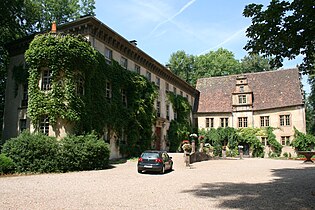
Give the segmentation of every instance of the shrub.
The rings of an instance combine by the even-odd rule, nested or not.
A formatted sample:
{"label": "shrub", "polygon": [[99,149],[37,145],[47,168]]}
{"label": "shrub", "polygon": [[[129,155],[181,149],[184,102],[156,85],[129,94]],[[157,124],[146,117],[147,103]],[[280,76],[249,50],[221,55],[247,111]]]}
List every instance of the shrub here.
{"label": "shrub", "polygon": [[285,158],[288,158],[289,156],[290,155],[286,152],[284,152],[283,155]]}
{"label": "shrub", "polygon": [[13,173],[15,170],[16,165],[15,164],[12,159],[8,157],[4,154],[0,154],[0,174],[6,174]]}
{"label": "shrub", "polygon": [[59,166],[62,171],[75,171],[86,170],[103,169],[108,167],[110,150],[108,144],[102,140],[97,138],[96,134],[90,134],[83,136],[70,136],[66,137],[60,141],[61,146],[60,149],[60,166]]}
{"label": "shrub", "polygon": [[58,144],[56,138],[43,135],[44,134],[31,134],[28,132],[23,132],[22,134],[15,138],[10,139],[3,145],[2,152],[4,154],[8,157],[11,158],[16,165],[16,172],[54,172],[58,171],[57,165],[58,161]]}

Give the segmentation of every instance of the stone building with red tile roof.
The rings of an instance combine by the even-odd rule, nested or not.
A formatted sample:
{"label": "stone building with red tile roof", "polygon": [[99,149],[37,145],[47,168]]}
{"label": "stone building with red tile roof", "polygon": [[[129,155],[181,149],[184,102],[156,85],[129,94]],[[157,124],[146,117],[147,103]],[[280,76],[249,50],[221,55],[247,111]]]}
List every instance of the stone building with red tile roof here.
{"label": "stone building with red tile roof", "polygon": [[[200,91],[199,101],[196,115],[199,129],[206,129],[222,127],[231,127],[235,128],[252,127],[258,128],[271,126],[277,128],[274,132],[278,141],[283,145],[283,152],[293,152],[291,147],[287,145],[293,140],[295,126],[299,131],[306,133],[306,128],[304,98],[301,81],[301,76],[297,68],[293,69],[279,70],[255,73],[251,73],[218,77],[202,78],[197,80],[196,89]],[[260,137],[264,145],[268,145],[268,140],[264,137]]]}

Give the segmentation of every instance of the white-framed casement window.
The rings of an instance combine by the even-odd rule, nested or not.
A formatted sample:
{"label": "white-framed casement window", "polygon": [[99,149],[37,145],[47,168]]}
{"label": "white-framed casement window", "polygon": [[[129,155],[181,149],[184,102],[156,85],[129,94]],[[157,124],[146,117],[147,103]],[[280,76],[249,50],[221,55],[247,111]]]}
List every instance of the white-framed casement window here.
{"label": "white-framed casement window", "polygon": [[51,89],[51,86],[52,74],[51,70],[46,68],[46,69],[43,70],[41,76],[41,90],[46,91]]}
{"label": "white-framed casement window", "polygon": [[268,138],[266,137],[261,137],[261,141],[262,145],[267,146],[269,146]]}
{"label": "white-framed casement window", "polygon": [[291,142],[290,141],[290,136],[281,136],[281,145],[285,146],[289,146]]}
{"label": "white-framed casement window", "polygon": [[121,57],[120,61],[120,65],[124,68],[127,69],[128,67],[128,61],[125,57]]}
{"label": "white-framed casement window", "polygon": [[160,110],[161,106],[160,107],[161,103],[160,101],[157,101],[156,108],[157,113],[157,117],[160,117],[161,115],[161,108]]}
{"label": "white-framed casement window", "polygon": [[147,71],[146,72],[146,77],[150,82],[151,80],[151,72]]}
{"label": "white-framed casement window", "polygon": [[260,119],[260,126],[263,127],[268,127],[269,125],[269,116],[261,116]]}
{"label": "white-framed casement window", "polygon": [[49,119],[47,115],[43,115],[45,116],[42,116],[40,120],[39,131],[48,136],[49,134]]}
{"label": "white-framed casement window", "polygon": [[127,107],[127,97],[126,90],[125,89],[121,89],[122,102],[125,107]]}
{"label": "white-framed casement window", "polygon": [[238,127],[242,128],[243,127],[248,127],[248,118],[246,117],[238,117]]}
{"label": "white-framed casement window", "polygon": [[206,118],[206,128],[213,128],[214,126],[214,118]]}
{"label": "white-framed casement window", "polygon": [[170,120],[170,106],[168,103],[166,106],[166,119],[169,120]]}
{"label": "white-framed casement window", "polygon": [[288,114],[284,115],[281,115],[279,116],[280,120],[279,118],[280,122],[280,126],[290,126],[291,124],[291,122],[290,115]]}
{"label": "white-framed casement window", "polygon": [[105,59],[108,64],[111,64],[112,60],[113,54],[112,50],[106,47],[105,48],[104,54],[105,58]]}
{"label": "white-framed casement window", "polygon": [[246,104],[247,103],[246,99],[246,95],[239,95],[238,98],[239,100],[239,104]]}
{"label": "white-framed casement window", "polygon": [[108,102],[110,102],[112,97],[112,86],[110,82],[108,80],[106,83],[106,98]]}
{"label": "white-framed casement window", "polygon": [[25,130],[27,129],[27,120],[25,119],[20,119],[19,122],[19,132],[21,133]]}
{"label": "white-framed casement window", "polygon": [[165,90],[167,94],[169,91],[169,83],[166,82],[165,85]]}
{"label": "white-framed casement window", "polygon": [[228,127],[228,118],[220,118],[220,123],[221,127]]}
{"label": "white-framed casement window", "polygon": [[140,70],[141,68],[139,65],[135,64],[134,69],[136,73],[140,74]]}

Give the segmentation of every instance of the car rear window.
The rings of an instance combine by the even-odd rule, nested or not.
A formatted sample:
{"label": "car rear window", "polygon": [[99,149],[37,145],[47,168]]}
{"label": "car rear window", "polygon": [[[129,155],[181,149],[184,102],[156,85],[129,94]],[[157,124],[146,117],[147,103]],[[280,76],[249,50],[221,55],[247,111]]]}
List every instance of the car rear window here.
{"label": "car rear window", "polygon": [[159,156],[159,154],[157,153],[144,153],[140,156],[143,158],[158,158]]}

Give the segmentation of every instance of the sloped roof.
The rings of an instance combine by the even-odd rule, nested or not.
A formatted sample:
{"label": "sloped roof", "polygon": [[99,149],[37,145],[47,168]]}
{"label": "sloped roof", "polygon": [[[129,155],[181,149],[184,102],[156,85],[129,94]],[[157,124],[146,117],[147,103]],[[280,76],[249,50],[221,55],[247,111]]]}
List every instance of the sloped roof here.
{"label": "sloped roof", "polygon": [[[300,105],[304,104],[303,100],[303,96],[301,88],[300,75],[298,69],[294,68],[295,69],[290,69],[252,73],[241,74],[246,75],[249,87],[253,92],[253,111]],[[231,75],[229,76],[202,78],[197,80],[196,89],[200,91],[199,105],[197,112],[201,113],[212,112],[232,112],[232,94],[235,90],[236,86],[236,79],[238,75]]]}

